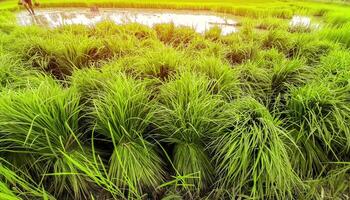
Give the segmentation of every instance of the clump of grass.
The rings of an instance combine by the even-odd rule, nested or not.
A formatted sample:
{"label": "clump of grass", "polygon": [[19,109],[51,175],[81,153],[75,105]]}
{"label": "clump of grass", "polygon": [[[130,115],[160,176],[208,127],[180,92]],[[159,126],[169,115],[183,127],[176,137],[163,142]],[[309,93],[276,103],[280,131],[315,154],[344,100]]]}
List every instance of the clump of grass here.
{"label": "clump of grass", "polygon": [[141,195],[147,192],[152,191],[160,185],[163,180],[164,174],[162,167],[162,161],[155,149],[154,145],[145,139],[148,135],[144,135],[153,115],[153,112],[150,100],[150,92],[146,89],[145,84],[127,77],[120,73],[115,79],[105,84],[106,90],[94,99],[94,108],[90,113],[92,120],[92,127],[96,132],[109,140],[113,145],[112,155],[109,160],[108,175],[116,186],[122,190],[128,190],[132,193],[136,193]]}
{"label": "clump of grass", "polygon": [[276,63],[272,70],[271,86],[272,94],[286,94],[291,86],[295,86],[297,87],[304,84],[309,80],[310,80],[312,76],[311,74],[312,69],[306,65],[304,61],[302,60],[294,59],[296,60],[284,60],[280,63]]}
{"label": "clump of grass", "polygon": [[34,88],[41,84],[41,82],[46,79],[45,78],[41,73],[34,70],[31,70],[23,66],[24,64],[25,63],[21,62],[19,58],[17,58],[11,54],[6,54],[0,53],[0,91],[11,89],[14,90],[26,89],[24,88],[32,87]]}
{"label": "clump of grass", "polygon": [[348,152],[349,148],[349,129],[346,123],[350,111],[347,102],[347,96],[343,89],[335,88],[330,83],[326,82],[316,81],[308,84],[300,88],[292,88],[291,95],[288,105],[288,122],[293,130],[292,134],[299,148],[294,151],[292,158],[293,166],[301,177],[310,177],[317,176],[323,172],[327,167],[329,162],[338,160],[342,154]]}
{"label": "clump of grass", "polygon": [[340,27],[336,28],[325,28],[320,31],[320,33],[321,37],[331,41],[334,42],[341,44],[345,47],[348,48],[350,47],[350,41],[349,37],[350,23],[347,23]]}
{"label": "clump of grass", "polygon": [[324,81],[328,81],[335,84],[338,87],[348,87],[349,83],[349,77],[350,55],[348,52],[341,50],[335,50],[331,52],[326,56],[322,58],[316,70],[317,73],[319,78],[320,78]]}
{"label": "clump of grass", "polygon": [[189,65],[190,59],[188,55],[183,52],[175,50],[171,48],[164,47],[156,50],[151,50],[144,53],[142,57],[138,55],[134,56],[135,57],[130,57],[122,62],[124,67],[127,71],[132,71],[141,77],[156,78],[163,81],[167,80],[171,76],[180,71],[182,71]]}
{"label": "clump of grass", "polygon": [[222,32],[221,28],[218,26],[214,26],[212,27],[204,33],[204,38],[207,39],[211,40],[212,41],[217,41],[221,38]]}
{"label": "clump of grass", "polygon": [[201,191],[210,187],[213,181],[213,166],[212,166],[206,150],[206,142],[209,136],[218,130],[218,126],[215,121],[220,114],[220,108],[222,103],[220,98],[211,95],[212,83],[204,77],[189,73],[183,73],[161,87],[159,96],[158,98],[160,102],[157,106],[157,112],[154,119],[159,128],[160,133],[159,137],[165,142],[174,145],[171,156],[176,175],[183,176],[193,174],[197,174],[197,179],[190,178],[186,183],[192,185],[190,191]]}
{"label": "clump of grass", "polygon": [[197,61],[192,64],[190,68],[194,72],[202,74],[206,76],[213,81],[214,88],[213,92],[216,94],[219,94],[225,97],[230,100],[237,98],[241,95],[241,90],[240,85],[239,74],[236,70],[232,69],[230,65],[226,63],[215,57],[209,57],[205,55],[202,55],[196,58]]}
{"label": "clump of grass", "polygon": [[238,70],[242,91],[248,95],[249,95],[266,102],[267,101],[266,97],[267,97],[270,91],[271,79],[269,72],[266,68],[260,67],[258,62],[249,62],[242,65],[238,66],[237,70]]}
{"label": "clump of grass", "polygon": [[[25,173],[18,171],[14,171],[5,165],[10,165],[7,161],[0,158],[1,163],[0,168],[1,175],[0,176],[0,197],[4,199],[18,200],[31,198],[32,199],[41,199],[54,200],[55,198],[50,195],[43,189],[39,185],[35,184],[33,180],[30,180]],[[21,177],[22,174],[25,178]]]}
{"label": "clump of grass", "polygon": [[295,37],[293,44],[290,50],[289,51],[289,57],[298,58],[302,58],[306,60],[309,65],[314,65],[318,63],[322,57],[326,55],[331,51],[336,49],[340,47],[339,46],[333,43],[326,40],[318,39],[320,40],[315,40],[314,37],[318,38],[317,35],[300,35],[297,37]]}
{"label": "clump of grass", "polygon": [[244,44],[242,43],[238,45],[237,44],[233,45],[231,45],[226,49],[225,56],[226,60],[232,65],[240,64],[246,62],[248,62],[256,56],[257,52],[257,46],[252,43],[248,43]]}
{"label": "clump of grass", "polygon": [[293,39],[291,35],[291,34],[286,31],[276,30],[270,30],[265,36],[262,41],[262,48],[265,49],[269,49],[274,48],[278,50],[287,54],[293,43]]}
{"label": "clump of grass", "polygon": [[79,104],[79,97],[74,91],[63,89],[51,79],[47,79],[37,88],[33,89],[29,89],[19,92],[10,91],[1,95],[0,102],[1,107],[0,112],[1,119],[0,121],[2,146],[3,152],[15,152],[18,154],[9,154],[8,160],[20,160],[23,167],[33,173],[33,178],[40,180],[48,191],[53,192],[56,197],[69,197],[79,199],[86,197],[90,192],[91,183],[84,176],[80,175],[78,170],[67,162],[62,156],[62,152],[68,153],[78,160],[83,156],[89,156],[89,149],[83,145],[84,138],[78,124],[81,107]]}
{"label": "clump of grass", "polygon": [[177,27],[172,23],[168,24],[158,24],[154,26],[154,30],[156,31],[158,39],[166,44],[170,44],[175,47],[184,46],[186,46],[193,40],[197,37],[199,37],[199,34],[195,32],[195,30],[191,28],[187,27]]}
{"label": "clump of grass", "polygon": [[257,20],[256,25],[255,23],[255,28],[265,30],[287,30],[288,28],[288,24],[282,19],[275,18],[269,17],[271,18],[265,18]]}
{"label": "clump of grass", "polygon": [[275,198],[292,198],[297,189],[303,185],[295,173],[290,162],[288,153],[289,145],[294,145],[289,137],[288,132],[281,127],[281,121],[271,115],[267,108],[255,100],[248,97],[235,102],[229,105],[224,109],[227,116],[227,124],[223,127],[225,131],[217,135],[213,141],[214,157],[216,163],[216,170],[220,178],[218,179],[219,188],[223,188],[234,191],[237,197],[247,197],[256,199]]}

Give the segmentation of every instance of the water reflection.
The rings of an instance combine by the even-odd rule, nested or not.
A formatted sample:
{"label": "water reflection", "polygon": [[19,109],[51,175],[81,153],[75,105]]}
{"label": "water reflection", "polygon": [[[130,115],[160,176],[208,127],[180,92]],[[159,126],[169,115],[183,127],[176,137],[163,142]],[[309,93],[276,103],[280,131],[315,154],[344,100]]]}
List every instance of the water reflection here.
{"label": "water reflection", "polygon": [[311,28],[315,28],[315,29],[319,28],[319,24],[315,23],[312,23],[312,21],[310,17],[302,16],[293,16],[289,24],[292,27],[298,27]]}
{"label": "water reflection", "polygon": [[191,13],[187,12],[173,11],[143,10],[133,9],[102,9],[98,10],[78,9],[58,9],[54,10],[48,9],[41,9],[36,11],[36,17],[29,16],[26,12],[20,12],[17,16],[19,24],[24,26],[36,24],[36,25],[45,26],[53,28],[64,25],[77,24],[81,24],[89,26],[92,26],[101,21],[108,20],[115,22],[116,24],[135,23],[143,24],[151,27],[160,23],[173,23],[178,26],[189,26],[194,28],[197,32],[202,33],[214,26],[218,26],[221,27],[223,36],[237,31],[236,22],[235,20],[230,19],[220,16],[197,12]]}

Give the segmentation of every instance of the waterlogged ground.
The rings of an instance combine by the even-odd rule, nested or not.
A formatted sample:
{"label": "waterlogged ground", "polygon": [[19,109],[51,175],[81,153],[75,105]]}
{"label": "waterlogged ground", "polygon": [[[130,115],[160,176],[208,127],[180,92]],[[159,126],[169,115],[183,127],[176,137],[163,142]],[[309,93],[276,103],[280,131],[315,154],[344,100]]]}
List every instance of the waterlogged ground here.
{"label": "waterlogged ground", "polygon": [[20,25],[29,25],[36,24],[44,26],[53,27],[72,24],[82,24],[90,26],[102,21],[109,20],[115,22],[116,24],[133,23],[140,23],[151,27],[156,24],[163,23],[173,23],[178,26],[189,26],[194,28],[198,32],[202,33],[214,26],[220,26],[223,34],[228,34],[237,31],[237,21],[233,19],[226,17],[203,12],[193,11],[172,11],[166,10],[136,9],[100,9],[97,11],[93,11],[90,9],[41,9],[36,12],[36,16],[29,16],[26,11],[22,11],[17,15],[18,21]]}
{"label": "waterlogged ground", "polygon": [[[184,11],[164,10],[142,9],[98,9],[98,10],[83,8],[56,8],[54,9],[38,9],[36,12],[36,16],[31,16],[25,11],[18,12],[17,19],[19,24],[25,26],[34,24],[53,28],[64,25],[77,24],[81,24],[89,26],[92,26],[99,22],[107,20],[115,22],[116,24],[135,23],[143,24],[151,27],[160,23],[173,23],[177,26],[186,26],[193,27],[198,33],[203,33],[214,26],[219,26],[222,30],[222,34],[225,35],[239,31],[239,19],[241,18],[221,14],[198,11]],[[319,24],[314,22],[310,17],[304,16],[294,16],[289,22],[290,26],[294,27],[298,26],[312,28],[319,28]]]}

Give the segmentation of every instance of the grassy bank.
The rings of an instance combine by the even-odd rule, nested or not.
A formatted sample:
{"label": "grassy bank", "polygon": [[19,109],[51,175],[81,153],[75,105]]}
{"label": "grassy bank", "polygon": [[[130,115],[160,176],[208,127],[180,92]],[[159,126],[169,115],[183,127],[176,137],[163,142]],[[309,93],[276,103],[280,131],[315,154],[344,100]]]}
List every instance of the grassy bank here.
{"label": "grassy bank", "polygon": [[[172,24],[161,24],[151,27],[135,24],[117,25],[111,22],[102,22],[93,27],[73,25],[51,29],[36,26],[22,27],[16,25],[13,12],[1,12],[0,20],[0,199],[107,199],[337,199],[347,199],[350,195],[350,128],[348,124],[350,113],[350,52],[350,28],[346,12],[336,12],[349,9],[345,5],[312,2],[248,1],[244,3],[223,1],[161,1],[145,2],[99,1],[97,5],[112,7],[143,7],[181,9],[205,9],[247,16],[238,32],[223,36],[217,26],[201,35],[188,27],[177,27]],[[320,30],[302,27],[291,27],[285,19],[296,13],[301,13],[322,16],[325,24]],[[43,0],[41,6],[92,6],[94,1],[60,2],[54,4]],[[1,7],[16,8],[15,2],[1,1]]]}

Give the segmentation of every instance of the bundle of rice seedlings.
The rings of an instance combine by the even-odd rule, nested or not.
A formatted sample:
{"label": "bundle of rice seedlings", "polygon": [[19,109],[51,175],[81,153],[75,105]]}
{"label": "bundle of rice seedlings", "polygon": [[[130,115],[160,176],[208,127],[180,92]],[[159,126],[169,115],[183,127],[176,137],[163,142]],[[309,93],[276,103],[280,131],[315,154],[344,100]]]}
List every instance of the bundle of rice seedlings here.
{"label": "bundle of rice seedlings", "polygon": [[213,182],[213,166],[212,166],[206,150],[206,143],[211,134],[218,131],[218,117],[221,111],[222,100],[217,96],[212,95],[212,83],[206,77],[193,74],[194,73],[184,73],[174,77],[174,79],[160,87],[160,93],[158,97],[159,103],[157,106],[157,112],[154,118],[155,122],[159,128],[159,136],[162,141],[173,145],[173,149],[169,150],[170,156],[172,159],[172,163],[175,169],[175,175],[184,176],[195,173],[198,178],[190,178],[186,181],[191,191],[202,191],[210,187]]}
{"label": "bundle of rice seedlings", "polygon": [[156,31],[158,39],[166,44],[169,44],[175,47],[186,46],[193,40],[198,37],[199,37],[199,34],[192,28],[190,28],[185,26],[181,26],[177,27],[172,23],[168,24],[158,24],[154,26],[154,30]]}
{"label": "bundle of rice seedlings", "polygon": [[8,53],[0,53],[0,91],[10,89],[17,90],[24,89],[30,87],[34,88],[41,84],[41,82],[45,80],[45,76],[38,72],[34,70],[28,68],[24,66],[24,63],[20,61],[20,59],[13,55]]}
{"label": "bundle of rice seedlings", "polygon": [[227,50],[226,48],[225,57],[226,59],[231,65],[235,65],[243,63],[248,62],[253,59],[254,59],[257,54],[257,50],[258,48],[255,44],[251,43],[243,43],[239,44],[236,44],[228,46]]}
{"label": "bundle of rice seedlings", "polygon": [[286,94],[290,86],[299,86],[306,83],[306,82],[312,78],[311,73],[312,72],[312,68],[308,67],[303,60],[295,59],[293,60],[285,60],[280,63],[276,63],[272,70],[271,77],[272,75],[271,82],[271,86],[272,94],[276,95],[277,94]]}
{"label": "bundle of rice seedlings", "polygon": [[347,125],[350,110],[348,102],[348,95],[343,88],[334,88],[331,83],[325,81],[314,81],[300,88],[291,88],[291,96],[287,104],[288,110],[288,123],[295,141],[299,148],[294,150],[292,156],[293,168],[303,177],[310,177],[317,176],[323,172],[329,166],[329,162],[333,161],[337,161],[341,159],[342,155],[346,155],[349,150],[350,144],[350,130]]}
{"label": "bundle of rice seedlings", "polygon": [[[145,139],[148,135],[145,135],[151,119],[153,112],[150,100],[150,93],[146,88],[144,83],[127,77],[123,74],[119,74],[113,81],[106,82],[104,91],[93,99],[94,108],[90,111],[92,129],[105,138],[113,145],[112,153],[109,160],[108,175],[115,185],[122,191],[129,191],[130,195],[134,193],[141,195],[154,190],[158,187],[163,180],[164,174],[162,167],[163,164],[153,144]],[[103,150],[108,151],[108,149]]]}
{"label": "bundle of rice seedlings", "polygon": [[160,47],[155,50],[150,50],[145,52],[141,55],[137,55],[124,60],[122,63],[126,71],[133,71],[138,76],[150,78],[154,78],[158,79],[162,81],[166,81],[170,76],[174,74],[184,70],[191,62],[191,58],[183,52],[175,50],[171,48]]}
{"label": "bundle of rice seedlings", "polygon": [[319,64],[317,67],[316,71],[320,79],[327,80],[330,82],[334,83],[339,87],[347,87],[349,84],[349,78],[350,72],[349,74],[350,60],[350,53],[346,51],[342,50],[335,50],[331,52],[330,51],[329,55],[325,56],[321,59]]}
{"label": "bundle of rice seedlings", "polygon": [[347,48],[349,48],[350,46],[349,32],[350,28],[350,23],[346,23],[340,27],[336,28],[331,27],[325,28],[320,31],[320,34],[321,38],[327,39],[327,40],[338,43],[342,45]]}
{"label": "bundle of rice seedlings", "polygon": [[294,39],[293,44],[288,53],[288,56],[294,58],[301,58],[306,60],[309,65],[313,65],[318,64],[321,58],[326,55],[331,51],[340,47],[336,44],[332,42],[326,40],[318,39],[314,39],[319,37],[315,34],[305,34],[303,35],[298,35],[294,37]]}
{"label": "bundle of rice seedlings", "polygon": [[246,94],[262,101],[267,102],[270,90],[271,80],[270,71],[260,66],[259,62],[249,62],[244,64],[237,67],[241,84],[242,91]]}
{"label": "bundle of rice seedlings", "polygon": [[319,199],[323,198],[332,199],[345,199],[349,197],[350,181],[350,162],[335,162],[331,164],[334,165],[332,170],[325,172],[326,176],[318,177],[304,182],[309,186],[307,192],[300,198],[309,199]]}
{"label": "bundle of rice seedlings", "polygon": [[258,51],[258,53],[255,59],[253,60],[259,62],[259,65],[264,67],[265,68],[269,69],[273,68],[276,64],[279,64],[283,62],[286,58],[286,56],[282,53],[277,50],[278,49],[273,48],[271,49]]}
{"label": "bundle of rice seedlings", "polygon": [[276,199],[292,198],[302,184],[292,167],[288,153],[289,145],[294,145],[289,137],[288,132],[281,127],[281,121],[270,114],[267,108],[252,98],[248,97],[236,101],[225,108],[225,113],[227,116],[227,124],[223,127],[226,131],[217,135],[213,141],[212,146],[215,153],[213,157],[216,162],[216,170],[219,176],[218,187],[233,191],[233,195],[246,198],[259,199]]}
{"label": "bundle of rice seedlings", "polygon": [[231,100],[238,98],[242,92],[240,86],[239,74],[236,70],[231,68],[229,64],[221,61],[220,59],[213,56],[209,57],[205,55],[201,55],[196,58],[194,62],[190,63],[191,65],[190,70],[196,73],[202,74],[208,77],[213,82],[214,86],[213,91],[215,94],[219,94],[225,97],[226,99]]}
{"label": "bundle of rice seedlings", "polygon": [[280,30],[270,30],[264,37],[262,40],[262,48],[265,49],[269,49],[274,48],[286,54],[288,54],[288,53],[291,48],[293,44],[293,38],[291,34],[289,32]]}
{"label": "bundle of rice seedlings", "polygon": [[74,90],[64,89],[53,80],[49,78],[36,88],[29,88],[20,92],[12,91],[3,92],[0,99],[0,109],[1,149],[6,159],[30,173],[33,178],[43,183],[46,189],[51,192],[57,197],[68,197],[78,199],[85,199],[90,192],[91,185],[88,179],[84,176],[80,174],[78,169],[73,166],[63,157],[63,153],[67,153],[79,161],[83,158],[91,156],[89,149],[84,144],[84,135],[80,129],[78,123],[81,109],[80,102],[80,98]]}
{"label": "bundle of rice seedlings", "polygon": [[208,39],[212,41],[218,41],[221,37],[222,31],[220,27],[218,26],[214,26],[209,29],[210,30],[205,31],[204,36],[205,39]]}
{"label": "bundle of rice seedlings", "polygon": [[23,42],[26,44],[23,51],[24,59],[28,61],[32,66],[53,74],[56,77],[61,79],[68,75],[72,74],[73,70],[99,65],[103,62],[107,61],[115,56],[115,54],[119,54],[116,47],[112,47],[113,43],[104,42],[100,39],[94,38],[90,38],[86,35],[76,35],[67,33],[65,34],[57,34],[47,38],[31,38]]}

